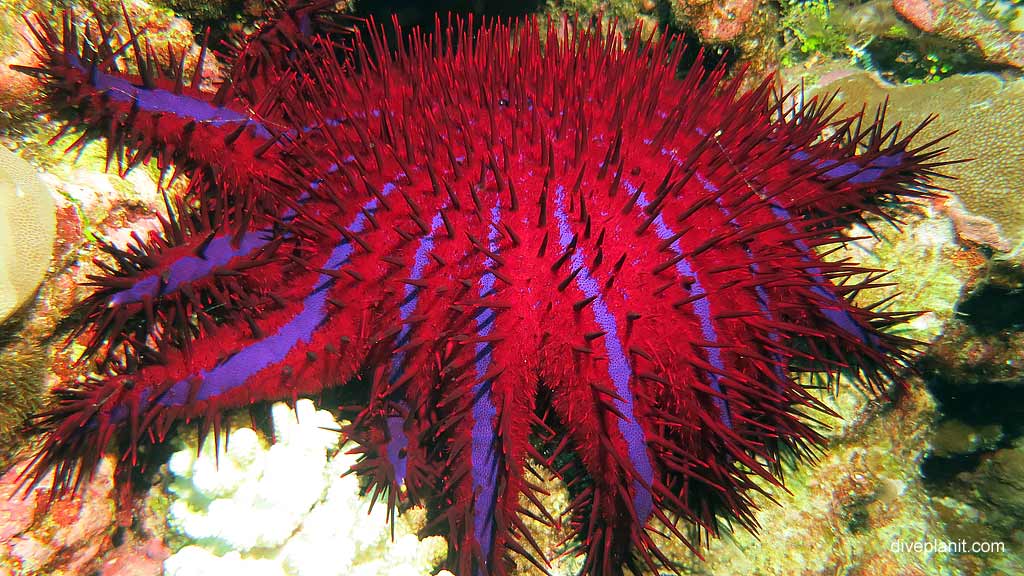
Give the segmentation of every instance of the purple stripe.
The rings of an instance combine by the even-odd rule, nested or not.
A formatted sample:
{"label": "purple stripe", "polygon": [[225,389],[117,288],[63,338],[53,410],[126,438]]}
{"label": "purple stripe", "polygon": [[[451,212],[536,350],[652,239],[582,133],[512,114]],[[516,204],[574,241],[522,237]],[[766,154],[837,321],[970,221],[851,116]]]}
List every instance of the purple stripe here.
{"label": "purple stripe", "polygon": [[[709,299],[705,297],[694,301],[691,305],[700,320],[702,338],[707,341],[717,343],[719,339],[713,321]],[[721,396],[713,396],[712,401],[718,410],[720,420],[725,426],[732,428],[731,414],[728,403],[725,398],[720,376],[712,372],[706,372],[711,388]],[[680,276],[694,279],[689,290],[691,294],[705,292],[699,276],[689,260],[684,257],[676,263],[675,268]],[[677,233],[665,223],[660,210],[653,222],[655,233],[660,239],[667,240]],[[705,347],[710,363],[718,370],[725,371],[720,348],[713,346]],[[637,206],[642,209],[646,208],[650,203],[642,191],[637,196]],[[677,255],[682,256],[683,252],[677,238],[669,247]],[[638,189],[627,180],[624,184],[631,195],[636,194]]]}
{"label": "purple stripe", "polygon": [[[863,330],[842,306],[838,297],[826,288],[829,284],[822,274],[820,268],[810,266],[807,271],[815,281],[815,285],[810,288],[815,293],[835,303],[840,308],[819,307],[823,314],[834,324],[861,341],[873,346],[877,345],[878,341],[877,337]],[[794,235],[799,233],[792,221],[792,216],[783,208],[773,203],[769,203],[774,216],[778,219],[788,221],[785,226],[787,230]],[[801,258],[803,262],[811,262],[813,251],[803,240],[795,240],[794,244],[803,254]],[[718,194],[718,188],[709,180],[697,172],[696,176],[706,191],[710,193]],[[890,163],[899,161],[895,158],[903,154],[896,154],[875,158],[878,164],[884,166]],[[668,156],[679,166],[680,162],[675,152],[662,148],[661,153]],[[755,190],[759,195],[763,198],[762,190]],[[696,131],[703,136],[703,130]],[[799,152],[792,155],[803,154],[807,153]]]}
{"label": "purple stripe", "polygon": [[[838,160],[830,159],[819,160],[814,163],[816,168],[835,166],[822,174],[819,178],[836,179],[844,178],[856,173],[847,181],[857,184],[863,184],[877,181],[887,170],[899,165],[904,161],[905,153],[901,151],[895,153],[881,156],[868,160],[863,167],[854,159],[840,164]],[[811,155],[801,150],[796,150],[790,155],[794,159],[800,161],[808,159]]]}
{"label": "purple stripe", "polygon": [[[758,297],[758,308],[769,321],[774,319],[768,306],[769,300],[767,292],[762,285],[756,285],[755,290]],[[676,232],[666,226],[660,214],[655,222],[657,235],[665,240]],[[725,206],[721,197],[716,197],[716,204],[719,210],[729,221],[732,226],[737,229],[742,228]],[[717,196],[719,191],[715,185],[697,172],[696,177],[706,191]],[[724,399],[717,398],[715,403],[724,416],[723,423],[731,427],[727,403]],[[711,347],[708,351],[712,365],[719,369],[723,368],[719,350]],[[692,264],[681,267],[677,264],[676,268],[681,275],[697,278],[697,274],[692,272]],[[713,389],[720,393],[722,392],[718,375],[709,373]],[[780,379],[788,378],[781,365],[774,365],[773,370]],[[670,156],[677,166],[681,166],[677,156],[672,152],[662,148],[661,154]],[[748,266],[754,276],[760,274],[759,266],[752,261]],[[707,341],[717,342],[717,335],[712,328],[712,338],[707,334],[702,334]],[[776,332],[770,331],[769,338],[774,342],[779,342],[781,338]],[[677,240],[671,247],[676,254],[682,254]],[[752,251],[746,246],[742,246],[749,259],[753,259]],[[627,179],[626,184],[631,193],[635,193],[636,189]],[[710,306],[703,306],[703,314],[710,314]],[[692,286],[699,290],[699,282],[695,281]],[[777,361],[783,361],[778,355],[772,355]],[[665,231],[659,231],[658,223],[663,227]],[[698,314],[702,313],[695,305],[695,310]],[[642,207],[646,207],[646,199],[644,199]],[[702,328],[705,318],[702,314]],[[692,273],[686,273],[687,268]],[[685,257],[681,262],[686,261]]]}
{"label": "purple stripe", "polygon": [[[276,332],[246,346],[210,370],[201,370],[198,375],[202,381],[196,399],[203,400],[224,394],[243,385],[254,375],[261,370],[282,361],[295,346],[309,342],[314,332],[327,318],[327,293],[336,281],[331,275],[320,274],[310,295],[303,300],[303,308],[292,320],[279,328]],[[182,406],[188,401],[189,379],[177,381],[156,403],[165,406]],[[336,270],[347,264],[354,249],[347,240],[342,240],[332,251],[322,268]],[[359,233],[364,230],[367,220],[361,211],[347,228],[350,233]],[[372,215],[378,208],[378,201],[374,198],[365,203],[362,208]],[[396,189],[393,183],[387,183],[381,190],[382,197]]]}
{"label": "purple stripe", "polygon": [[[176,290],[185,284],[209,276],[215,269],[227,265],[232,259],[247,256],[267,245],[273,237],[273,231],[269,229],[244,233],[237,249],[232,244],[233,235],[215,236],[207,245],[202,256],[187,256],[177,259],[166,269],[167,273],[166,278],[156,274],[145,277],[130,288],[118,292],[109,299],[113,305],[121,305],[140,302],[147,296],[158,298]],[[281,222],[289,223],[296,217],[296,211],[289,207],[281,217]],[[309,187],[313,190],[318,190],[324,179],[311,181]],[[310,199],[310,193],[304,192],[298,199],[299,204],[303,204]],[[326,170],[327,175],[338,171],[338,163],[332,163]]]}
{"label": "purple stripe", "polygon": [[[698,180],[708,192],[716,194],[716,204],[722,214],[727,218],[734,229],[741,230],[742,226],[733,216],[724,204],[722,197],[718,193],[718,188],[711,181],[706,179],[699,173],[695,173]],[[775,319],[769,307],[769,298],[765,287],[757,283],[755,287],[758,307],[764,317],[771,322]],[[783,366],[784,360],[779,354],[771,354],[777,363],[772,367],[773,372],[782,382],[789,379]],[[760,273],[760,266],[755,262],[750,262],[748,268],[755,279]],[[776,331],[769,331],[768,336],[771,341],[777,343],[782,339]],[[754,256],[748,245],[744,244],[742,248],[749,259],[753,260]]]}
{"label": "purple stripe", "polygon": [[[248,256],[270,243],[274,233],[270,228],[245,233],[236,249],[232,244],[233,235],[215,236],[204,249],[202,256],[186,256],[179,258],[166,268],[166,278],[161,274],[153,274],[142,279],[130,288],[118,292],[110,298],[111,304],[118,305],[140,302],[147,296],[158,298],[176,290],[185,284],[211,275],[215,269],[226,265],[235,258]],[[294,209],[290,208],[285,211],[280,220],[285,223],[293,221],[297,214]],[[305,192],[296,200],[301,204],[305,204],[310,198],[309,192]],[[326,173],[335,173],[338,169],[338,164],[331,164]],[[318,189],[322,180],[317,180],[310,183],[310,189]],[[286,233],[285,237],[291,236]]]}
{"label": "purple stripe", "polygon": [[[634,492],[634,508],[641,523],[645,522],[652,510],[652,495],[644,485],[650,486],[653,480],[653,469],[647,449],[644,432],[634,416],[632,391],[630,387],[632,371],[619,337],[615,316],[609,311],[600,290],[599,284],[591,276],[583,250],[577,247],[571,258],[574,269],[580,269],[575,281],[581,292],[588,298],[595,297],[590,306],[595,321],[605,333],[603,338],[607,354],[608,374],[614,385],[618,397],[613,403],[623,417],[618,420],[620,432],[627,445],[630,460],[636,473],[644,481],[634,480],[632,484]],[[555,191],[555,213],[559,230],[559,243],[565,250],[574,236],[564,206],[564,186],[558,186]]]}
{"label": "purple stripe", "polygon": [[263,247],[269,243],[272,231],[266,230],[249,232],[244,234],[237,248],[232,247],[232,235],[215,236],[208,244],[201,257],[191,255],[179,258],[166,268],[166,282],[162,275],[152,274],[144,278],[131,287],[114,294],[110,299],[112,306],[140,302],[147,296],[157,298],[176,290],[183,285],[208,276],[217,268],[227,265],[232,259],[249,255]]}
{"label": "purple stripe", "polygon": [[[475,347],[476,357],[475,367],[476,381],[472,388],[474,401],[472,410],[474,423],[472,430],[472,472],[474,492],[474,535],[482,550],[485,560],[490,557],[493,541],[495,520],[494,509],[496,502],[496,485],[499,472],[499,456],[496,445],[495,422],[497,411],[491,396],[491,380],[482,380],[492,361],[492,344],[488,342],[478,342]],[[487,337],[494,329],[495,313],[492,309],[483,308],[476,318],[478,336]],[[499,235],[497,227],[500,222],[500,198],[490,212],[492,226],[488,236],[489,250],[493,253],[498,253],[499,247],[497,242]],[[489,271],[481,275],[479,295],[483,299],[492,293],[496,277]],[[485,259],[485,266],[493,267],[496,263],[489,257]],[[482,570],[478,568],[478,574],[483,574]]]}
{"label": "purple stripe", "polygon": [[149,89],[137,86],[123,78],[102,72],[96,67],[87,69],[75,54],[67,53],[69,64],[81,72],[89,75],[89,81],[98,90],[104,92],[114,101],[137,104],[140,109],[152,113],[164,113],[216,127],[244,123],[253,129],[253,135],[260,138],[270,138],[272,134],[258,121],[254,120],[247,115],[228,108],[214,106],[205,100],[177,94],[161,89]]}
{"label": "purple stripe", "polygon": [[[408,438],[404,429],[405,418],[401,416],[387,416],[387,424],[389,435],[386,452],[395,472],[395,480],[397,485],[403,484],[407,471],[407,457],[403,453],[408,445]],[[430,232],[421,239],[414,256],[414,260],[410,275],[411,280],[419,280],[429,262],[429,254],[435,248],[434,233],[444,223],[439,210],[432,219]],[[404,322],[415,312],[418,302],[419,288],[411,284],[406,284],[402,303],[399,310],[402,326],[395,342],[396,347],[401,347],[408,342],[411,326]],[[390,368],[389,384],[396,382],[402,373],[402,367],[407,353],[402,351],[393,356]],[[397,403],[407,408],[404,400],[398,399]]]}
{"label": "purple stripe", "polygon": [[[826,288],[829,284],[818,267],[807,267],[807,271],[815,281],[815,285],[810,287],[811,291],[834,303],[838,308],[826,307],[819,307],[823,314],[834,324],[858,340],[877,348],[879,341],[877,336],[866,331],[858,324],[846,310],[838,296]],[[784,208],[775,204],[771,204],[772,213],[777,219],[790,221],[786,226],[786,230],[794,234],[800,233],[793,223],[791,214]],[[803,240],[794,240],[794,245],[802,252],[801,260],[805,262],[812,262],[812,250]]]}

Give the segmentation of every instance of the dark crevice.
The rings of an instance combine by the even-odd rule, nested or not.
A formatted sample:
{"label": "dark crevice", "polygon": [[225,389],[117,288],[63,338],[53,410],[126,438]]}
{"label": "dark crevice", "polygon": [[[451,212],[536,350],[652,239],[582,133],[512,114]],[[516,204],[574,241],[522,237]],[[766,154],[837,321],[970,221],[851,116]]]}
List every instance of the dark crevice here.
{"label": "dark crevice", "polygon": [[1024,289],[989,284],[976,291],[968,297],[958,306],[957,311],[963,316],[962,320],[981,335],[988,335],[1007,330],[1018,331],[1024,329]]}
{"label": "dark crevice", "polygon": [[193,34],[196,42],[201,43],[208,28],[210,32],[209,47],[215,50],[222,50],[226,41],[234,34],[243,33],[252,29],[259,19],[260,14],[252,14],[246,13],[246,3],[242,0],[228,0],[224,2],[212,3],[199,0],[158,0],[157,5],[163,6],[171,10],[177,15],[186,19],[192,24]]}
{"label": "dark crevice", "polygon": [[1019,359],[1020,330],[1024,330],[1024,295],[1022,271],[1016,266],[996,266],[990,272],[987,282],[963,299],[957,306],[958,322],[948,327],[944,335],[921,361],[922,373],[938,406],[943,422],[954,421],[961,423],[969,430],[997,427],[1001,436],[996,444],[989,444],[970,453],[930,455],[922,462],[921,471],[927,487],[940,491],[951,482],[956,482],[958,475],[975,471],[983,460],[998,450],[1013,448],[1024,435],[1024,387],[1019,366],[1013,366]]}
{"label": "dark crevice", "polygon": [[1002,438],[995,444],[975,452],[940,456],[933,454],[928,455],[921,464],[921,474],[926,486],[932,489],[940,488],[955,480],[959,474],[974,471],[985,456],[1001,449],[1013,447],[1018,439],[1024,435],[1024,388],[1011,384],[991,382],[970,386],[934,375],[928,382],[930,391],[937,401],[943,420],[957,420],[972,428],[998,425],[1002,431]]}
{"label": "dark crevice", "polygon": [[937,401],[944,419],[956,419],[970,426],[975,427],[997,424],[1003,427],[1004,435],[1013,437],[1024,436],[1024,388],[1010,383],[997,383],[991,382],[975,386],[963,386],[962,383],[935,378],[929,382],[929,389]]}
{"label": "dark crevice", "polygon": [[922,480],[927,489],[937,489],[945,487],[951,482],[955,481],[958,475],[965,472],[971,472],[977,468],[986,452],[976,452],[976,453],[941,456],[929,455],[923,460],[920,468]]}

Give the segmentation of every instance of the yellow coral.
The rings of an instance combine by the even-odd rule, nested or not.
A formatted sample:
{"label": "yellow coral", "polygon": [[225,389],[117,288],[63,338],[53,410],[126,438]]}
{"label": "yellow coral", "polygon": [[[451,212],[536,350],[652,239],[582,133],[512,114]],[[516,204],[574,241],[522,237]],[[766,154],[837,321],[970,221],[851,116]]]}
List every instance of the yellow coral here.
{"label": "yellow coral", "polygon": [[56,222],[54,201],[48,189],[38,177],[34,168],[18,156],[0,146],[0,321],[5,319],[35,293],[49,266],[54,242]]}

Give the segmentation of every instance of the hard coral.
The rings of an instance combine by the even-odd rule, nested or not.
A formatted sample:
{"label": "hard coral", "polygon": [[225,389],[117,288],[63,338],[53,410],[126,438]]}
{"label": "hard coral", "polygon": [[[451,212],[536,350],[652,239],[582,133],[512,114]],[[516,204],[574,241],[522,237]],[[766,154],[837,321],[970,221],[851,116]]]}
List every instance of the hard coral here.
{"label": "hard coral", "polygon": [[388,510],[383,505],[371,506],[369,498],[360,498],[357,477],[343,475],[358,459],[344,450],[338,424],[329,412],[316,410],[311,400],[298,400],[294,411],[281,402],[272,407],[275,443],[267,448],[252,429],[242,427],[231,432],[226,446],[218,457],[212,438],[208,438],[199,455],[192,446],[175,453],[168,465],[172,474],[170,524],[190,542],[165,562],[164,568],[169,575],[183,576],[205,573],[259,573],[300,576],[370,574],[425,574],[444,549],[440,538],[417,539],[406,519],[397,520],[397,526],[387,527]]}
{"label": "hard coral", "polygon": [[718,45],[716,50],[738,60],[746,70],[746,87],[751,87],[778,69],[782,52],[778,21],[779,9],[775,4],[754,0],[676,0],[671,3],[671,17],[674,25],[686,30],[688,36],[708,45]]}
{"label": "hard coral", "polygon": [[[24,576],[71,576],[91,573],[100,562],[100,555],[111,546],[110,535],[114,527],[114,507],[110,495],[113,485],[113,467],[105,459],[98,467],[92,479],[83,488],[81,495],[51,501],[51,494],[45,489],[36,489],[24,494],[18,492],[19,478],[30,462],[22,461],[0,477],[0,573]],[[50,512],[49,517],[41,514],[48,507]]]}
{"label": "hard coral", "polygon": [[858,239],[848,243],[829,256],[836,259],[853,258],[873,267],[894,270],[887,278],[892,284],[866,296],[873,300],[883,297],[893,297],[887,309],[903,311],[927,311],[900,328],[901,335],[923,342],[934,341],[953,317],[964,286],[978,273],[977,266],[959,266],[954,257],[962,251],[958,245],[953,221],[937,207],[926,202],[909,208],[901,216],[901,226],[896,228],[877,221],[869,221],[870,229],[863,225],[852,226],[848,231],[850,236]]}
{"label": "hard coral", "polygon": [[919,122],[935,109],[943,112],[924,131],[925,137],[936,137],[953,132],[946,144],[971,161],[948,166],[944,171],[955,179],[942,182],[974,213],[992,220],[1000,226],[1005,244],[999,241],[994,247],[1019,247],[1024,240],[1024,204],[1018,200],[1024,185],[1024,109],[1024,80],[1005,81],[996,76],[988,74],[954,76],[935,83],[899,87],[886,84],[867,73],[848,76],[827,86],[826,90],[839,89],[839,99],[845,103],[850,114],[866,104],[870,109],[888,100],[887,117],[908,126]]}
{"label": "hard coral", "polygon": [[898,553],[890,548],[893,542],[944,539],[943,527],[923,486],[918,466],[928,446],[929,424],[937,407],[923,386],[910,389],[897,407],[884,406],[850,390],[829,399],[829,405],[842,414],[858,414],[856,418],[836,422],[829,436],[830,450],[817,462],[787,478],[786,490],[768,487],[764,499],[777,499],[783,506],[764,507],[756,517],[766,537],[756,538],[738,531],[728,540],[712,541],[703,561],[674,550],[675,557],[684,559],[682,574],[711,576],[768,575],[834,576],[838,574],[881,576],[904,576],[920,574],[920,566],[929,566],[928,574],[959,574],[956,555],[941,555],[919,549]]}
{"label": "hard coral", "polygon": [[9,150],[0,145],[0,321],[4,320],[34,295],[49,266],[53,248],[56,222],[54,202],[49,190],[38,177],[34,167]]}

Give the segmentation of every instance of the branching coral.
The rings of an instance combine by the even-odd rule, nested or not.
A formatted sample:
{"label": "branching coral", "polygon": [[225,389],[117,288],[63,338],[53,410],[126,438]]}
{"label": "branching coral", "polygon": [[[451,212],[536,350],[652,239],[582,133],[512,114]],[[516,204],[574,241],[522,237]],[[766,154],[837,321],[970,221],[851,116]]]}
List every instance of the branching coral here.
{"label": "branching coral", "polygon": [[419,541],[404,518],[395,521],[394,543],[388,544],[391,534],[385,505],[370,506],[370,501],[359,497],[358,481],[354,475],[342,476],[357,460],[343,450],[337,424],[329,412],[316,410],[311,400],[298,400],[294,412],[281,402],[272,407],[275,443],[267,448],[252,429],[242,427],[232,432],[218,459],[212,438],[207,440],[198,456],[192,445],[174,454],[168,466],[173,476],[169,524],[192,542],[165,561],[165,572],[172,576],[186,576],[210,573],[236,573],[299,576],[426,574],[445,546],[438,537]]}

